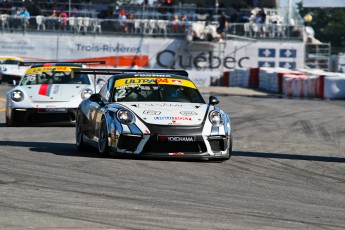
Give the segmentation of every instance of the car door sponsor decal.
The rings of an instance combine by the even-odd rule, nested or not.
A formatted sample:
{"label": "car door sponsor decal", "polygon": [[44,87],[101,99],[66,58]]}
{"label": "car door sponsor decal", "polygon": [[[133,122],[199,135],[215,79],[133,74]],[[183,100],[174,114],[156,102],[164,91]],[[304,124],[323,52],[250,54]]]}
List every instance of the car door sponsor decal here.
{"label": "car door sponsor decal", "polygon": [[39,95],[48,96],[50,95],[50,93],[52,86],[51,84],[42,84],[39,89],[38,95],[39,93]]}

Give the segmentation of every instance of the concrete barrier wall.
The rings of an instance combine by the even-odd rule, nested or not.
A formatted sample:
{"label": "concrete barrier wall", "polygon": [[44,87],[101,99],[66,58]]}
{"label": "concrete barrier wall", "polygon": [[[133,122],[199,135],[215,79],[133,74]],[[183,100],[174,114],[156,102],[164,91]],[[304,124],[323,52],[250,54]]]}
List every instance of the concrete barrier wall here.
{"label": "concrete barrier wall", "polygon": [[227,72],[225,72],[222,78],[223,86],[251,88],[257,88],[272,92],[277,93],[289,98],[311,98],[334,99],[345,99],[345,74],[339,73],[332,73],[319,70],[313,70],[301,69],[297,71],[281,68],[266,68],[237,68]]}
{"label": "concrete barrier wall", "polygon": [[345,98],[345,76],[325,76],[324,83],[324,96],[325,98],[329,98],[336,99]]}

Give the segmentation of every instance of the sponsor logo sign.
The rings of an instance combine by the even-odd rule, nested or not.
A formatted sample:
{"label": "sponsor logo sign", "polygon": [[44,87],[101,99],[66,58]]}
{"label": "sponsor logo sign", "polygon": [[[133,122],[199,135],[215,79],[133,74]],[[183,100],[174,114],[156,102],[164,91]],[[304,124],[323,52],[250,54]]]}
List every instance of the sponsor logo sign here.
{"label": "sponsor logo sign", "polygon": [[146,110],[142,113],[144,114],[153,115],[158,115],[162,113],[159,111],[150,110]]}
{"label": "sponsor logo sign", "polygon": [[180,80],[172,80],[172,84],[176,84],[181,85],[182,83],[182,81]]}
{"label": "sponsor logo sign", "polygon": [[197,115],[197,113],[193,111],[181,111],[180,113],[185,116],[192,116]]}
{"label": "sponsor logo sign", "polygon": [[258,51],[258,56],[261,57],[269,57],[271,58],[276,56],[276,50],[272,48],[259,48]]}
{"label": "sponsor logo sign", "polygon": [[296,49],[280,49],[280,57],[285,58],[296,58],[297,54],[297,53]]}
{"label": "sponsor logo sign", "polygon": [[173,103],[175,104],[171,103],[146,103],[141,106],[143,107],[183,107],[183,105],[181,104]]}
{"label": "sponsor logo sign", "polygon": [[173,116],[158,116],[154,117],[154,120],[166,120],[181,121],[191,121],[192,119],[191,117],[187,117]]}
{"label": "sponsor logo sign", "polygon": [[284,68],[291,69],[295,69],[296,67],[296,62],[279,62],[279,67]]}
{"label": "sponsor logo sign", "polygon": [[275,67],[275,62],[265,61],[259,61],[258,64],[259,67]]}
{"label": "sponsor logo sign", "polygon": [[158,136],[158,141],[163,142],[194,142],[195,140],[195,136]]}
{"label": "sponsor logo sign", "polygon": [[168,153],[170,157],[171,156],[184,156],[184,153],[182,152],[171,152],[173,153]]}
{"label": "sponsor logo sign", "polygon": [[67,111],[67,109],[65,108],[40,108],[42,109],[38,109],[38,113],[66,113]]}

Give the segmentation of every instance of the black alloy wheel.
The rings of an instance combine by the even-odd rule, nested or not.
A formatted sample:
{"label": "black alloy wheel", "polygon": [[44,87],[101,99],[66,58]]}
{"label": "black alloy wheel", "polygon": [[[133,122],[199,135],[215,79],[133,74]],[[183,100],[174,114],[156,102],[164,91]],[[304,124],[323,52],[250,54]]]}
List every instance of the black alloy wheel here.
{"label": "black alloy wheel", "polygon": [[76,138],[76,147],[78,151],[81,151],[85,149],[85,146],[83,138],[83,116],[79,111],[78,113],[76,123],[76,130],[75,134]]}
{"label": "black alloy wheel", "polygon": [[101,125],[99,133],[98,145],[98,149],[100,156],[104,157],[108,157],[110,152],[108,144],[108,131],[107,127],[106,120],[103,118],[101,122]]}

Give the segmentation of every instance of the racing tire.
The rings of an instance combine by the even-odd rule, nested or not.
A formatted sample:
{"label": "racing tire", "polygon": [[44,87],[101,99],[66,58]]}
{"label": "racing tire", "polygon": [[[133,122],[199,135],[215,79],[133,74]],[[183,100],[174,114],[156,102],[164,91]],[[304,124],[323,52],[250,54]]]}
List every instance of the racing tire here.
{"label": "racing tire", "polygon": [[6,117],[6,126],[9,127],[14,126],[12,124],[9,120],[7,116]]}
{"label": "racing tire", "polygon": [[103,118],[101,122],[100,131],[99,129],[98,147],[98,151],[101,157],[108,157],[110,152],[110,149],[108,145],[108,130],[106,122],[107,121]]}
{"label": "racing tire", "polygon": [[7,127],[9,127],[13,126],[13,122],[11,120],[8,116],[7,114],[9,114],[7,112],[9,111],[6,111],[5,119],[5,123]]}
{"label": "racing tire", "polygon": [[76,123],[76,129],[75,133],[76,141],[76,147],[78,151],[82,151],[85,150],[85,145],[83,137],[83,116],[82,114],[78,112]]}

